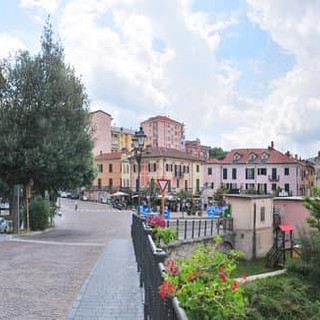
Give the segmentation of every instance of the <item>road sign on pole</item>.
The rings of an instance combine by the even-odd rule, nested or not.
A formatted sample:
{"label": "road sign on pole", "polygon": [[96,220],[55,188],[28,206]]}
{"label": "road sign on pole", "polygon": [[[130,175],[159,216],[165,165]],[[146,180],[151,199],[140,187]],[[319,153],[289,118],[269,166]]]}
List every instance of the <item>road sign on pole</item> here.
{"label": "road sign on pole", "polygon": [[164,198],[165,194],[165,191],[167,187],[169,180],[167,179],[157,179],[158,185],[159,185],[162,197],[162,203],[161,214],[163,218],[164,216],[164,208],[165,200],[164,202],[165,196]]}

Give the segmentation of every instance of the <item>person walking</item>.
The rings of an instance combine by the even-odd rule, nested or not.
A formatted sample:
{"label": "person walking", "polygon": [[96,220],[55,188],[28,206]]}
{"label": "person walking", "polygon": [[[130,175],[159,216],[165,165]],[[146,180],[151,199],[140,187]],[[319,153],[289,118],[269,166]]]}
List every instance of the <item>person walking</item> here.
{"label": "person walking", "polygon": [[78,205],[76,200],[74,206],[75,211],[79,210],[78,209]]}

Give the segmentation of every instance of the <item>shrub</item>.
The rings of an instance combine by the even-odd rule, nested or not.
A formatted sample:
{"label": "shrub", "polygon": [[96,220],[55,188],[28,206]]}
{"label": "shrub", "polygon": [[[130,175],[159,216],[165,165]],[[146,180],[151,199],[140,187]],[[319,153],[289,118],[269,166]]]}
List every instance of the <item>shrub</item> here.
{"label": "shrub", "polygon": [[246,314],[248,320],[269,320],[273,319],[282,320],[288,320],[286,319],[297,320],[305,319],[314,320],[319,319],[320,310],[319,289],[315,289],[297,277],[290,275],[282,275],[284,276],[271,277],[244,283],[243,285],[244,293],[248,303]]}
{"label": "shrub", "polygon": [[41,197],[37,197],[31,202],[30,209],[30,224],[31,230],[44,230],[48,227],[49,211],[49,207]]}
{"label": "shrub", "polygon": [[[185,309],[189,319],[196,320],[227,320],[244,319],[245,305],[242,289],[238,281],[230,276],[236,266],[237,260],[241,254],[239,252],[232,250],[227,254],[219,251],[216,246],[200,244],[196,249],[190,258],[178,259],[176,262],[172,260],[168,260],[166,264],[167,273],[165,274],[163,283],[160,287],[160,295],[164,298],[168,295],[177,296],[180,306]],[[215,242],[219,243],[221,239],[217,237]]]}

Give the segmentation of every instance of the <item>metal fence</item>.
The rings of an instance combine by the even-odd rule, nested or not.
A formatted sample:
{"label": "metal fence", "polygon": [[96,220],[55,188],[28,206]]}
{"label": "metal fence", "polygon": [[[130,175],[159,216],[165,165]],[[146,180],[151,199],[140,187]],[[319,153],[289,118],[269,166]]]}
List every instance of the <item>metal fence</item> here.
{"label": "metal fence", "polygon": [[233,231],[233,218],[221,218],[209,219],[203,218],[205,219],[170,219],[166,220],[167,227],[173,228],[176,232],[177,238],[179,240],[184,240],[189,239],[206,237],[218,235],[223,235],[230,231]]}
{"label": "metal fence", "polygon": [[164,262],[167,256],[165,251],[156,247],[151,236],[151,231],[145,224],[145,219],[133,213],[131,232],[134,248],[138,268],[138,272],[140,272],[140,286],[144,288],[144,320],[188,320],[184,310],[179,307],[177,297],[168,297],[164,299],[160,296],[159,289],[163,279],[163,275],[165,271]]}

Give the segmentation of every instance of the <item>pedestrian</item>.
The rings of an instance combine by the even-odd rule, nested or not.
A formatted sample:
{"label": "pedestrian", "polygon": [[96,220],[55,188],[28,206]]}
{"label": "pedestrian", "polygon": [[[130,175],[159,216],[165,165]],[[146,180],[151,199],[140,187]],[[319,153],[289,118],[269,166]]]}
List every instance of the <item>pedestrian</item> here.
{"label": "pedestrian", "polygon": [[78,205],[76,200],[74,206],[76,212],[78,209]]}

